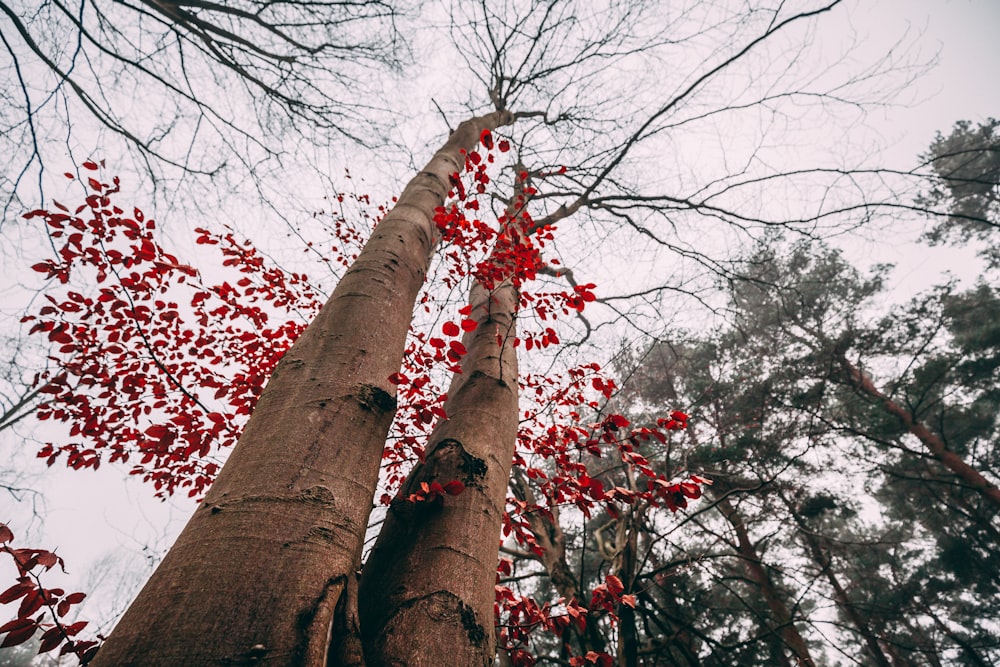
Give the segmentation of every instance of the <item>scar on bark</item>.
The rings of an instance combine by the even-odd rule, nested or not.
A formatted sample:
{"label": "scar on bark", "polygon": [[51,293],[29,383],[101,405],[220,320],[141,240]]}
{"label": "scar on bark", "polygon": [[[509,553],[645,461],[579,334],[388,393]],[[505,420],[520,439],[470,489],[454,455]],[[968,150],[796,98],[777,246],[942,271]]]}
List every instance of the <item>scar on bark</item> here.
{"label": "scar on bark", "polygon": [[384,390],[374,385],[362,384],[357,387],[357,392],[356,397],[361,407],[371,412],[384,414],[394,412],[397,406],[397,402],[395,398]]}
{"label": "scar on bark", "polygon": [[488,469],[485,461],[469,454],[460,441],[450,438],[442,439],[427,458],[428,462],[434,461],[433,469],[447,467],[448,461],[457,455],[461,459],[457,463],[457,469],[461,471],[463,475],[462,481],[466,486],[479,484],[486,474]]}
{"label": "scar on bark", "polygon": [[471,642],[478,646],[482,646],[486,640],[486,632],[482,625],[478,623],[474,610],[470,606],[459,600],[461,622]]}
{"label": "scar on bark", "polygon": [[484,626],[479,623],[474,610],[456,595],[448,590],[440,590],[408,600],[399,605],[383,627],[389,627],[392,619],[411,609],[419,609],[437,620],[444,620],[459,624],[466,633],[471,643],[481,648],[487,640],[487,634]]}

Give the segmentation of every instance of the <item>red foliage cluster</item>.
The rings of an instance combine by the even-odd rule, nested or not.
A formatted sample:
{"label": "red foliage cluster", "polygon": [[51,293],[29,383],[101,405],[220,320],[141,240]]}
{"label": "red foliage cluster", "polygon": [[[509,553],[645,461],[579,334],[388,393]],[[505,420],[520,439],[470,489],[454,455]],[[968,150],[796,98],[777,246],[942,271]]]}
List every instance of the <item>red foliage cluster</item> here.
{"label": "red foliage cluster", "polygon": [[[271,266],[250,244],[238,240],[230,229],[220,234],[197,228],[197,244],[217,246],[231,280],[205,281],[199,271],[165,251],[157,240],[155,223],[136,208],[130,216],[111,202],[120,186],[89,177],[86,203],[72,212],[56,202],[56,211],[35,210],[24,217],[43,219],[59,248],[57,257],[32,267],[66,286],[72,279],[98,286],[89,296],[70,290],[46,294],[47,305],[23,319],[53,344],[54,370],[39,376],[45,398],[38,417],[68,424],[71,442],[45,445],[38,454],[52,464],[62,456],[72,468],[98,467],[104,459],[133,463],[132,472],[153,483],[161,495],[188,487],[190,496],[202,495],[219,468],[211,454],[235,443],[269,375],[321,303],[305,276]],[[575,507],[586,517],[598,506],[614,517],[623,504],[641,503],[676,511],[701,494],[699,477],[674,482],[648,454],[669,442],[670,432],[686,428],[688,416],[677,410],[654,424],[634,425],[615,413],[588,423],[618,388],[592,362],[559,374],[519,377],[523,411],[515,460],[541,492],[542,505],[509,498],[502,532],[536,554],[540,549],[525,518],[527,512],[550,513],[555,506]],[[541,258],[546,242],[553,239],[553,227],[535,223],[526,208],[534,192],[527,173],[519,174],[518,199],[490,223],[465,215],[482,209],[480,198],[490,181],[486,166],[495,162],[493,148],[508,152],[510,144],[484,131],[479,138],[487,153],[466,152],[464,174],[452,174],[453,202],[436,210],[434,221],[443,241],[444,284],[451,289],[475,280],[490,290],[507,280],[519,289],[519,308],[543,324],[512,341],[527,351],[559,344],[555,320],[577,315],[596,299],[594,283],[536,292],[528,288],[541,268],[559,263]],[[387,505],[413,462],[423,457],[425,440],[435,422],[446,417],[441,385],[449,373],[459,373],[466,349],[460,337],[481,326],[467,305],[430,332],[412,330],[401,370],[388,379],[397,386],[398,413],[384,456],[386,491],[380,501]],[[500,641],[516,664],[531,665],[530,632],[539,627],[559,634],[572,622],[583,628],[588,618],[636,602],[611,575],[593,593],[589,609],[576,600],[541,604],[498,585],[497,616],[502,628]],[[416,503],[440,503],[464,490],[458,480],[425,484],[406,499]],[[610,474],[590,475],[588,464],[606,455],[614,458],[609,470],[626,468],[644,481],[636,489],[615,485]],[[359,243],[350,226],[336,226],[337,242],[346,247]],[[573,665],[605,664],[604,654],[573,657]],[[349,254],[335,247],[333,256],[346,267]],[[431,298],[426,292],[421,302],[429,314]],[[498,345],[503,345],[508,332],[496,331]],[[99,165],[88,162],[82,166],[96,173]]]}
{"label": "red foliage cluster", "polygon": [[[43,219],[59,248],[57,258],[36,264],[33,268],[66,284],[73,278],[98,286],[94,294],[51,290],[44,295],[49,304],[21,321],[33,323],[29,333],[44,334],[55,347],[55,369],[38,376],[46,399],[37,417],[69,424],[70,442],[45,444],[38,454],[51,465],[63,455],[71,468],[98,468],[103,460],[133,462],[132,474],[141,475],[163,495],[188,486],[190,496],[202,495],[220,467],[209,454],[234,444],[264,385],[278,361],[319,306],[319,299],[305,277],[268,265],[254,247],[238,241],[230,229],[220,235],[198,228],[196,243],[219,246],[223,265],[233,272],[232,279],[206,285],[198,270],[166,252],[156,239],[156,223],[136,207],[130,215],[112,202],[120,187],[116,177],[111,185],[90,177],[86,202],[72,213],[56,201],[54,211],[34,210],[23,217]],[[98,165],[88,162],[83,167],[97,171]]]}
{"label": "red foliage cluster", "polygon": [[85,665],[96,654],[98,641],[74,639],[88,625],[88,621],[65,622],[65,617],[73,606],[78,604],[85,598],[85,594],[78,592],[67,594],[61,588],[43,588],[40,575],[58,565],[65,571],[64,560],[53,552],[39,549],[10,547],[15,536],[7,525],[0,523],[0,551],[10,556],[18,572],[17,583],[0,593],[0,604],[9,604],[20,601],[15,618],[0,626],[0,635],[7,634],[0,644],[0,648],[15,646],[30,640],[38,631],[42,630],[39,654],[51,651],[61,646],[59,655],[74,654]]}
{"label": "red foliage cluster", "polygon": [[432,502],[442,498],[446,495],[450,495],[455,496],[460,494],[464,491],[465,487],[464,483],[459,480],[451,480],[442,485],[441,483],[434,481],[428,484],[427,482],[421,482],[420,489],[416,492],[411,494],[406,498],[410,502]]}

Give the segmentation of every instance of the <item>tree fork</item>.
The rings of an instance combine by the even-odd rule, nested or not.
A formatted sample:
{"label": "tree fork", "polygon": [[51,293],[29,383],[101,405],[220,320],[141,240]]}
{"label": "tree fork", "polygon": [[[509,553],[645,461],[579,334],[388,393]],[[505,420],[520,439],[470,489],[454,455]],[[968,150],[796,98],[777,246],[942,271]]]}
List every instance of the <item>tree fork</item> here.
{"label": "tree fork", "polygon": [[[361,551],[385,441],[395,410],[395,388],[387,379],[399,369],[415,300],[423,283],[436,233],[432,217],[450,189],[449,176],[463,169],[462,149],[471,150],[485,127],[491,130],[514,120],[509,112],[499,111],[463,122],[424,168],[406,186],[392,210],[384,218],[318,315],[286,354],[265,389],[239,441],[205,499],[98,654],[94,665],[162,666],[264,664],[312,667],[326,664],[335,612],[339,610],[338,634],[357,632],[348,586],[360,567]],[[344,646],[351,638],[338,636]]]}

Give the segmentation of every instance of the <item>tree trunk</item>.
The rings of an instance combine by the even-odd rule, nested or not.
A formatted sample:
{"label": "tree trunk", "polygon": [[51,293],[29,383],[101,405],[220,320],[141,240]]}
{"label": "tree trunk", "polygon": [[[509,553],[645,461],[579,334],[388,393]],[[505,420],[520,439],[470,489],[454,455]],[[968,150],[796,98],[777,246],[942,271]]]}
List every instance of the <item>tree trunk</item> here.
{"label": "tree trunk", "polygon": [[934,458],[949,469],[967,486],[977,491],[996,508],[1000,508],[1000,489],[988,480],[977,470],[968,464],[957,454],[949,450],[943,440],[922,423],[915,420],[912,414],[880,391],[863,371],[849,361],[843,351],[837,350],[837,358],[846,374],[851,385],[864,395],[874,400],[888,413],[899,419],[910,433],[917,437]]}
{"label": "tree trunk", "polygon": [[821,544],[820,539],[796,518],[802,536],[813,560],[827,579],[833,590],[836,603],[858,631],[864,638],[869,653],[879,667],[892,667],[890,660],[881,647],[875,635],[850,599],[833,570],[831,557]]}
{"label": "tree trunk", "polygon": [[738,552],[744,563],[748,576],[758,587],[778,626],[775,630],[786,646],[792,653],[798,667],[815,667],[815,663],[810,655],[805,641],[795,626],[791,614],[774,585],[755,548],[749,537],[744,520],[741,515],[725,494],[716,499],[716,505],[735,531],[738,539]]}
{"label": "tree trunk", "polygon": [[[617,613],[619,617],[618,650],[618,667],[638,667],[638,652],[639,648],[635,609],[623,602],[618,605]],[[639,511],[634,507],[629,507],[630,511],[626,513],[626,533],[623,548],[614,565],[619,577],[625,585],[625,593],[630,594],[634,593],[636,560],[638,548],[637,539],[637,530],[635,525],[630,525],[633,521],[638,522]]]}
{"label": "tree trunk", "polygon": [[[464,170],[461,149],[471,150],[483,130],[513,121],[508,111],[464,121],[422,171],[406,186],[397,203],[380,224],[323,309],[279,363],[239,441],[206,498],[98,654],[94,665],[324,665],[332,638],[340,654],[359,658],[353,592],[385,439],[395,412],[395,389],[387,377],[398,371],[416,296],[423,283],[436,233],[432,217],[450,189],[449,175]],[[336,613],[338,630],[330,637]]]}
{"label": "tree trunk", "polygon": [[[495,654],[494,620],[495,580],[501,519],[518,427],[518,369],[513,341],[516,334],[514,318],[519,296],[509,280],[490,292],[478,283],[473,286],[470,301],[478,327],[464,336],[467,353],[462,362],[462,372],[454,376],[444,408],[447,415],[432,432],[424,461],[414,468],[390,506],[377,541],[365,565],[361,583],[361,624],[368,667],[395,665],[452,665],[492,667]],[[460,480],[466,487],[459,495],[414,502],[406,498],[420,489],[421,483],[446,482]]]}

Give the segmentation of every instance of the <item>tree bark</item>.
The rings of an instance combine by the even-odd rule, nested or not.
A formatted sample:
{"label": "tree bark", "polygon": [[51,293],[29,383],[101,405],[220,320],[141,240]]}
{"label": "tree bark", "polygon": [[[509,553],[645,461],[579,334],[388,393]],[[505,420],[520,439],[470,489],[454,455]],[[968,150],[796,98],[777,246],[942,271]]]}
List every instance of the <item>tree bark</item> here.
{"label": "tree bark", "polygon": [[789,610],[772,581],[749,536],[742,516],[726,495],[722,495],[716,499],[716,505],[735,531],[738,542],[738,552],[743,561],[748,576],[756,584],[762,595],[778,626],[775,630],[792,654],[798,667],[815,667],[815,663],[811,657],[805,641],[796,628]]}
{"label": "tree bark", "polygon": [[988,480],[977,470],[968,464],[957,454],[949,450],[943,439],[922,423],[916,420],[911,413],[880,391],[863,371],[849,361],[843,351],[837,350],[837,359],[845,372],[851,385],[881,406],[883,410],[899,419],[910,433],[917,437],[934,458],[950,470],[967,486],[977,491],[996,508],[1000,508],[1000,489]]}
{"label": "tree bark", "polygon": [[[425,276],[436,232],[432,216],[450,188],[448,176],[463,169],[462,149],[472,149],[482,130],[512,122],[510,112],[496,112],[463,122],[422,171],[411,180],[317,316],[279,364],[233,452],[198,510],[99,652],[94,665],[269,665],[324,666],[331,640],[338,644],[336,655],[359,657],[353,591],[385,439],[395,412],[395,388],[387,379],[399,369],[413,306]],[[336,613],[339,636],[330,636]]]}
{"label": "tree bark", "polygon": [[[468,352],[461,363],[462,372],[454,376],[444,408],[447,415],[432,432],[424,461],[417,465],[390,506],[379,536],[365,566],[361,581],[360,616],[368,667],[453,665],[492,667],[495,655],[494,608],[499,531],[518,428],[517,362],[513,342],[516,334],[514,317],[519,299],[516,288],[508,281],[491,291],[476,282],[469,297],[478,326],[462,338]],[[407,496],[418,491],[422,482],[443,484],[458,479],[466,486],[458,496],[439,497],[429,502],[411,502]]]}

